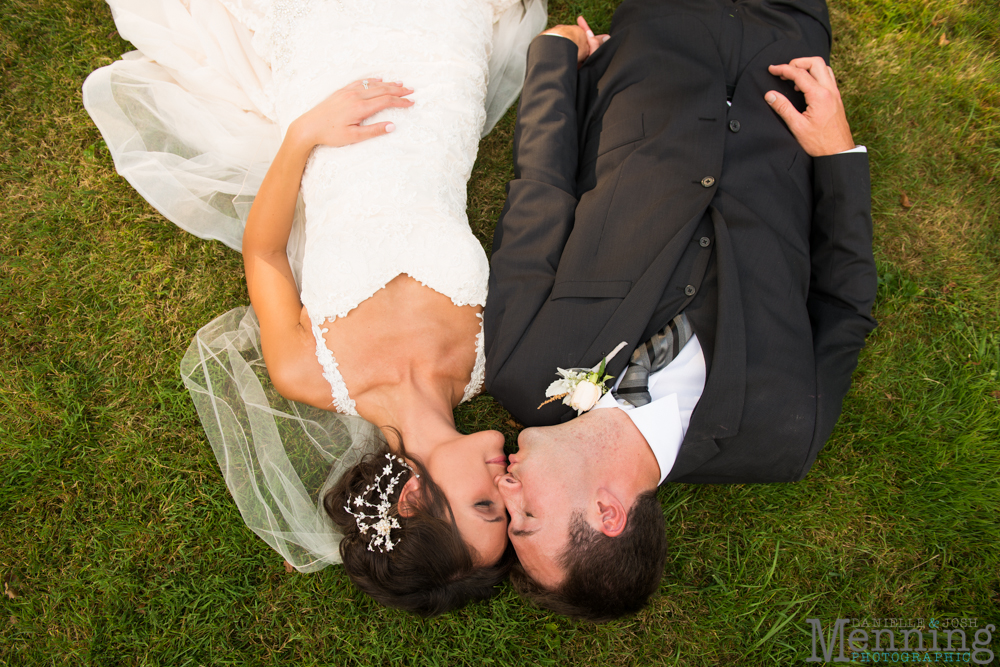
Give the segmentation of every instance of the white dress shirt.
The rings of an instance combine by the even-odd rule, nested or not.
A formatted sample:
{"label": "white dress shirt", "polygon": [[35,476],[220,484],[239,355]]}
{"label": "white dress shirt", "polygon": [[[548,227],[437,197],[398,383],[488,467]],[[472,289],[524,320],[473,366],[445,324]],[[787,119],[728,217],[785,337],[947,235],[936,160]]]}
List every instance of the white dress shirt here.
{"label": "white dress shirt", "polygon": [[[689,340],[674,359],[663,368],[650,374],[648,388],[652,401],[648,404],[638,407],[616,400],[610,391],[604,395],[593,409],[617,408],[624,410],[643,436],[655,455],[660,469],[660,484],[672,468],[690,421],[691,416],[702,394],[706,378],[706,365],[702,349],[696,335],[692,334]],[[613,385],[616,390],[624,372]]]}

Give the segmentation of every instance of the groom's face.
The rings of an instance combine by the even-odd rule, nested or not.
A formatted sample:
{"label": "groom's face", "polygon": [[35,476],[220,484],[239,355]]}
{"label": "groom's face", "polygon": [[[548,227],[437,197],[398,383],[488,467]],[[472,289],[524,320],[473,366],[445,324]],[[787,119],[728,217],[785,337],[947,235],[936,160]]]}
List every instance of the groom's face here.
{"label": "groom's face", "polygon": [[561,425],[525,429],[518,437],[519,451],[509,457],[508,473],[498,478],[498,487],[510,517],[508,533],[522,565],[529,576],[545,588],[556,588],[566,576],[560,562],[568,540],[569,525],[573,514],[586,506],[589,494],[580,455],[574,453],[574,446],[586,432],[586,420],[578,418]]}

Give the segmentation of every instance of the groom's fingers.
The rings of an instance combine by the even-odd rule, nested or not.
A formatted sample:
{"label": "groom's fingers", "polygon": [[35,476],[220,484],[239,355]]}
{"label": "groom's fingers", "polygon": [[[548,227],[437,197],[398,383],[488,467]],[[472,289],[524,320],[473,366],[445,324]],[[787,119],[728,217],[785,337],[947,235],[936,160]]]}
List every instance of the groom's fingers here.
{"label": "groom's fingers", "polygon": [[[834,154],[854,148],[854,142],[839,93],[835,85],[824,86],[813,80],[811,84],[803,80],[804,85],[800,86],[804,91],[807,107],[805,113],[800,113],[785,96],[773,89],[765,94],[765,100],[784,121],[806,153],[814,157]],[[812,78],[810,73],[799,70],[806,76]]]}
{"label": "groom's fingers", "polygon": [[811,57],[797,58],[790,61],[789,65],[809,72],[816,81],[821,85],[826,86],[835,85],[835,80],[832,74],[832,69],[827,65],[825,60],[821,57]]}
{"label": "groom's fingers", "polygon": [[808,96],[824,88],[821,84],[814,76],[810,70],[801,68],[791,64],[784,65],[773,65],[769,66],[769,72],[773,75],[778,76],[784,80],[790,80],[794,82],[796,89]]}
{"label": "groom's fingers", "polygon": [[778,115],[782,118],[793,134],[797,134],[804,119],[802,115],[786,97],[779,92],[771,90],[765,96],[765,100]]}

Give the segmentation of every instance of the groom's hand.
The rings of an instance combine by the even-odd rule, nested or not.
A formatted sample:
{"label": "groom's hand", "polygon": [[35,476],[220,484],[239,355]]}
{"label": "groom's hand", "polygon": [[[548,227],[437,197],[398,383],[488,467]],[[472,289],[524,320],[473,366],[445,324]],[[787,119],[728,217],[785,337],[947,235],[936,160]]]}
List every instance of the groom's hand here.
{"label": "groom's hand", "polygon": [[765,100],[785,122],[806,153],[813,157],[835,154],[855,147],[838,87],[832,70],[821,57],[796,58],[786,65],[770,65],[769,73],[794,82],[796,90],[804,94],[807,105],[805,113],[799,113],[792,103],[782,94],[773,90],[766,93]]}
{"label": "groom's hand", "polygon": [[558,25],[542,33],[561,36],[572,40],[578,46],[578,67],[605,42],[609,39],[609,35],[595,35],[583,17],[579,15],[576,25]]}

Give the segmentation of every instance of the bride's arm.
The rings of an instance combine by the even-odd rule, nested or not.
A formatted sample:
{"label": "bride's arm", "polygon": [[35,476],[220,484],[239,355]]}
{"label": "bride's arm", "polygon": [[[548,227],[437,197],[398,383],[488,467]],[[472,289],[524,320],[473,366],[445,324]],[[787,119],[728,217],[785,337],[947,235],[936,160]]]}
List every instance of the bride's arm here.
{"label": "bride's arm", "polygon": [[407,107],[413,103],[403,97],[413,91],[400,85],[370,78],[367,89],[358,81],[336,92],[290,125],[282,144],[264,179],[252,206],[244,232],[242,248],[249,296],[260,323],[262,349],[272,380],[281,393],[292,383],[283,381],[289,376],[296,377],[303,347],[289,343],[304,332],[299,324],[302,306],[286,253],[286,248],[303,171],[312,149],[317,145],[340,146],[355,143],[390,132],[394,129],[390,122],[361,126],[363,120],[388,107]]}

